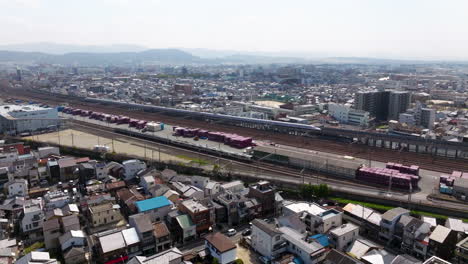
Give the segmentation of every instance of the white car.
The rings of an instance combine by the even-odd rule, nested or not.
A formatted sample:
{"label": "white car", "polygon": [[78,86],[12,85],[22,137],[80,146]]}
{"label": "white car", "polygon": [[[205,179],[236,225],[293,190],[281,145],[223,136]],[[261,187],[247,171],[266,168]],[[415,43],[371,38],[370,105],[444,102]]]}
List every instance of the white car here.
{"label": "white car", "polygon": [[230,229],[227,231],[227,235],[229,236],[233,236],[236,235],[237,231],[234,229]]}

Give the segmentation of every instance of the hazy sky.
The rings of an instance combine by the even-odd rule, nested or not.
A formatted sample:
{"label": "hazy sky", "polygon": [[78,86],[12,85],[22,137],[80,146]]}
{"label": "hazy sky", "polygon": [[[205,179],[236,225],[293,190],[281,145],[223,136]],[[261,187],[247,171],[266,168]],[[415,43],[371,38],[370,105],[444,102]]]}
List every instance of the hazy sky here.
{"label": "hazy sky", "polygon": [[323,53],[339,56],[373,56],[407,58],[468,58],[468,0],[196,0],[0,0],[0,44],[8,44],[34,42],[50,42],[93,45],[110,44],[136,44],[154,48],[170,48],[174,47],[218,49],[223,50],[268,51]]}

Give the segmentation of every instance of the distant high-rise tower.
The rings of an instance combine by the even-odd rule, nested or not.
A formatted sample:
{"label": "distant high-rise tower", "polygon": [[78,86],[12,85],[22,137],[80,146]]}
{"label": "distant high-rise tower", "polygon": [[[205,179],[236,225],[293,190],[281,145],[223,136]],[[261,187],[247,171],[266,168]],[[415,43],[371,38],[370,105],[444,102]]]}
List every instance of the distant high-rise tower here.
{"label": "distant high-rise tower", "polygon": [[18,81],[22,81],[22,76],[21,69],[18,67],[17,66],[16,72],[17,76],[16,76]]}

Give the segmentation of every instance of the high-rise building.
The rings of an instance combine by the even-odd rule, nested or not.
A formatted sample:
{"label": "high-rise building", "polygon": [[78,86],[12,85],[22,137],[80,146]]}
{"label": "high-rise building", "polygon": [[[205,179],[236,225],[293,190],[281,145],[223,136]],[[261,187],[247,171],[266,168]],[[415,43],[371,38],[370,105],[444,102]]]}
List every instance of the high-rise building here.
{"label": "high-rise building", "polygon": [[398,120],[399,114],[402,113],[406,112],[410,105],[411,99],[411,93],[406,91],[392,91],[389,96],[388,107],[388,119],[391,120]]}
{"label": "high-rise building", "polygon": [[435,119],[435,115],[436,113],[434,109],[426,108],[422,108],[421,111],[420,121],[420,125],[429,129],[432,129],[434,126]]}
{"label": "high-rise building", "polygon": [[22,76],[21,69],[18,67],[17,66],[16,72],[17,76],[16,76],[18,81],[22,81]]}
{"label": "high-rise building", "polygon": [[379,121],[391,119],[398,119],[400,113],[404,113],[409,107],[410,102],[411,98],[411,93],[404,91],[371,91],[369,92],[360,92],[356,93],[355,100],[355,108],[359,110],[367,111]]}
{"label": "high-rise building", "polygon": [[387,120],[388,112],[388,107],[389,91],[372,91],[370,92],[357,92],[355,99],[355,107],[357,110],[361,110],[369,112],[373,116],[378,120]]}

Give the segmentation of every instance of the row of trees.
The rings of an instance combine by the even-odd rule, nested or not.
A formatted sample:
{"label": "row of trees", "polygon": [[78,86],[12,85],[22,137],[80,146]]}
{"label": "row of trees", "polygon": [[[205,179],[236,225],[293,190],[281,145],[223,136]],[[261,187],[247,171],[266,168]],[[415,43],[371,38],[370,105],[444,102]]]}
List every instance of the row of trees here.
{"label": "row of trees", "polygon": [[309,184],[304,184],[300,186],[300,193],[303,198],[308,200],[312,200],[314,198],[325,198],[329,196],[331,191],[328,185],[326,184],[315,185]]}

